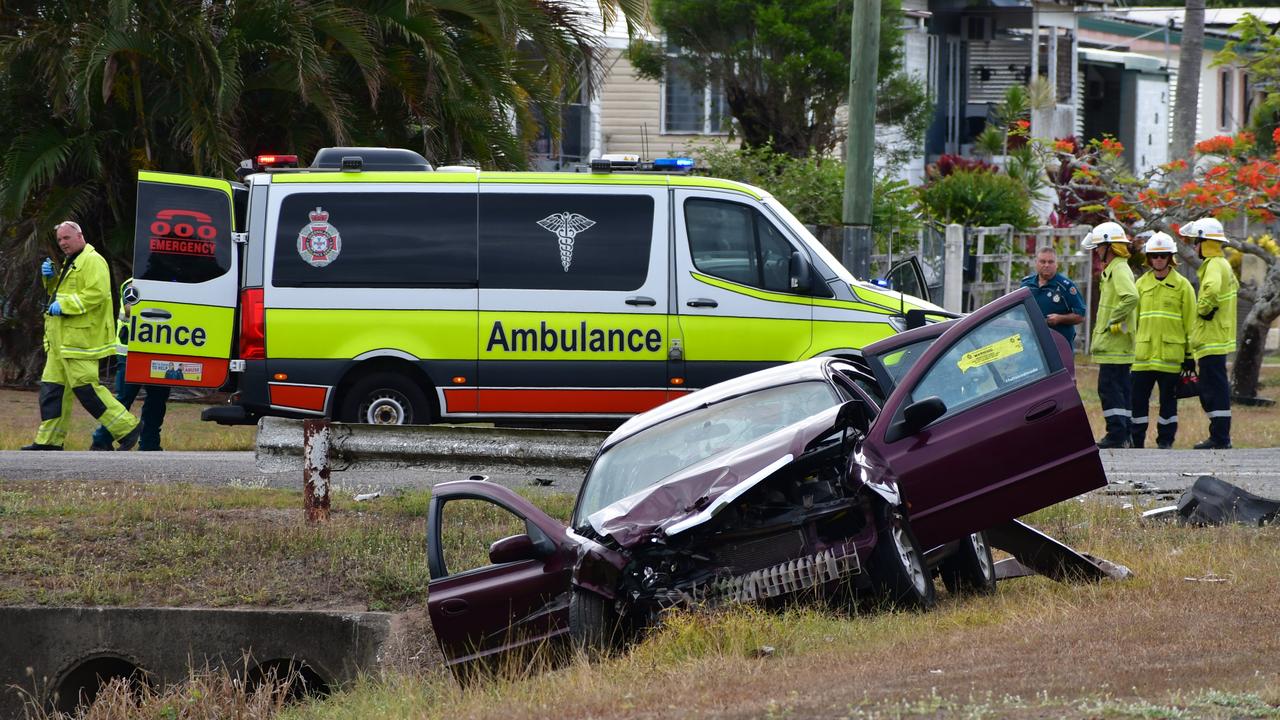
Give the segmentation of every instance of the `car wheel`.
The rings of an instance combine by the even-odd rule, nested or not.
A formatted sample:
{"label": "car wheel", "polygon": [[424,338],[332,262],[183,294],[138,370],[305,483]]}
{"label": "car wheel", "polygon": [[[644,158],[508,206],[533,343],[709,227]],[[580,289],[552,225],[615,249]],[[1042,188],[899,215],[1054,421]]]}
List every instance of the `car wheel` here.
{"label": "car wheel", "polygon": [[431,420],[430,405],[422,389],[402,374],[389,372],[378,372],[366,376],[355,382],[345,394],[340,416],[343,422],[386,425],[429,424]]}
{"label": "car wheel", "polygon": [[571,593],[569,605],[569,630],[574,647],[592,654],[608,652],[618,648],[623,642],[622,621],[613,609],[610,601],[590,591],[574,588]]}
{"label": "car wheel", "polygon": [[932,607],[936,599],[935,591],[931,575],[925,563],[922,552],[906,517],[896,509],[884,506],[877,519],[877,543],[873,550],[869,569],[870,579],[881,599],[893,607],[922,610]]}
{"label": "car wheel", "polygon": [[939,573],[949,593],[954,594],[964,593],[987,594],[995,592],[996,582],[994,563],[990,547],[983,532],[978,532],[971,535],[961,541],[956,553],[942,562],[939,567]]}

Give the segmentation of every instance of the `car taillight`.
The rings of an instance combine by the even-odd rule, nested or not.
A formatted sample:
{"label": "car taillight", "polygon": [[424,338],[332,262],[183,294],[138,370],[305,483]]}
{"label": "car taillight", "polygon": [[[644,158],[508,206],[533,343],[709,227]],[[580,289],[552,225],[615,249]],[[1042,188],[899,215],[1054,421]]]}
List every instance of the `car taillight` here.
{"label": "car taillight", "polygon": [[239,359],[265,359],[265,324],[263,288],[248,288],[241,291],[239,342]]}

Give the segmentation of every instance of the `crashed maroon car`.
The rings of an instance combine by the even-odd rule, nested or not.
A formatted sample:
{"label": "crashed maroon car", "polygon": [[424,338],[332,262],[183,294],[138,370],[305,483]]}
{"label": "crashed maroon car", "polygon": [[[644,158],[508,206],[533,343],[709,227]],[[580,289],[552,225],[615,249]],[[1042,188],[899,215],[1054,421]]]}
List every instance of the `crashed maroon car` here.
{"label": "crashed maroon car", "polygon": [[[840,599],[873,593],[901,606],[928,607],[934,600],[933,575],[939,575],[951,591],[994,588],[995,572],[983,530],[1106,484],[1105,477],[1075,383],[1069,350],[1060,335],[1049,330],[1029,291],[1019,290],[959,320],[916,328],[869,346],[857,357],[815,359],[764,370],[698,391],[631,419],[606,438],[582,484],[568,529],[510,490],[486,482],[464,481],[436,486],[428,520],[429,612],[445,656],[452,663],[469,662],[568,635],[584,646],[606,646],[650,623],[658,612],[673,605],[733,601],[774,602],[808,594]],[[485,566],[451,575],[445,564],[440,520],[444,506],[462,498],[494,503],[523,521],[525,532],[494,542]]]}

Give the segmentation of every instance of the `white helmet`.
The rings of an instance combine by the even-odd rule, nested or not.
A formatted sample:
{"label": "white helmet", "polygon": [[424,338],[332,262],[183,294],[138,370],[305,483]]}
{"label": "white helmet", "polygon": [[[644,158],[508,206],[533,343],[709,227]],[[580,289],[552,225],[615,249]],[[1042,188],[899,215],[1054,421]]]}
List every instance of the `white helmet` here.
{"label": "white helmet", "polygon": [[1096,226],[1082,241],[1082,248],[1089,250],[1096,248],[1106,243],[1122,243],[1127,244],[1129,240],[1123,228],[1117,222],[1105,222]]}
{"label": "white helmet", "polygon": [[1162,232],[1154,232],[1147,240],[1144,247],[1144,253],[1148,254],[1155,253],[1176,253],[1176,248],[1175,243],[1172,237],[1166,233]]}
{"label": "white helmet", "polygon": [[1211,216],[1190,222],[1180,227],[1179,233],[1184,237],[1190,238],[1192,243],[1204,240],[1214,240],[1222,242],[1226,240],[1223,227],[1220,221]]}

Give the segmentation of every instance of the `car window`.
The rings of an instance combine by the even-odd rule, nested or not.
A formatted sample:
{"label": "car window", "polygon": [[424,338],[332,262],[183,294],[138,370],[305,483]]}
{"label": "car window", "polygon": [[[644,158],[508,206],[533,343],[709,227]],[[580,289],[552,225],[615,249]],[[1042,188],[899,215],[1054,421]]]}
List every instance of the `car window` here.
{"label": "car window", "polygon": [[973,328],[937,359],[910,394],[913,401],[935,396],[943,400],[947,408],[946,418],[987,399],[1034,382],[1049,375],[1049,369],[1034,326],[1024,305],[1019,305]]}
{"label": "car window", "polygon": [[807,381],[757,391],[687,413],[642,431],[608,449],[596,461],[584,482],[582,494],[575,513],[575,525],[580,527],[590,515],[618,500],[656,484],[676,473],[715,456],[744,445],[837,405],[841,400],[833,388],[825,382]]}
{"label": "car window", "polygon": [[835,377],[848,386],[858,387],[875,406],[871,410],[876,413],[884,404],[885,398],[881,393],[879,386],[859,373],[844,371],[838,371]]}
{"label": "car window", "polygon": [[703,273],[753,287],[779,292],[790,292],[790,258],[794,248],[782,233],[759,211],[749,206],[728,201],[694,198],[686,201],[684,207],[686,230],[694,266]]}
{"label": "car window", "polygon": [[891,386],[884,388],[885,393],[890,393],[900,383],[902,379],[912,368],[927,349],[937,338],[931,337],[879,355],[871,356],[872,360],[878,362],[885,371]]}
{"label": "car window", "polygon": [[454,575],[485,567],[491,564],[487,553],[492,543],[503,538],[529,532],[527,521],[501,506],[486,500],[469,498],[447,500],[441,507],[440,536],[441,550],[447,574]]}

